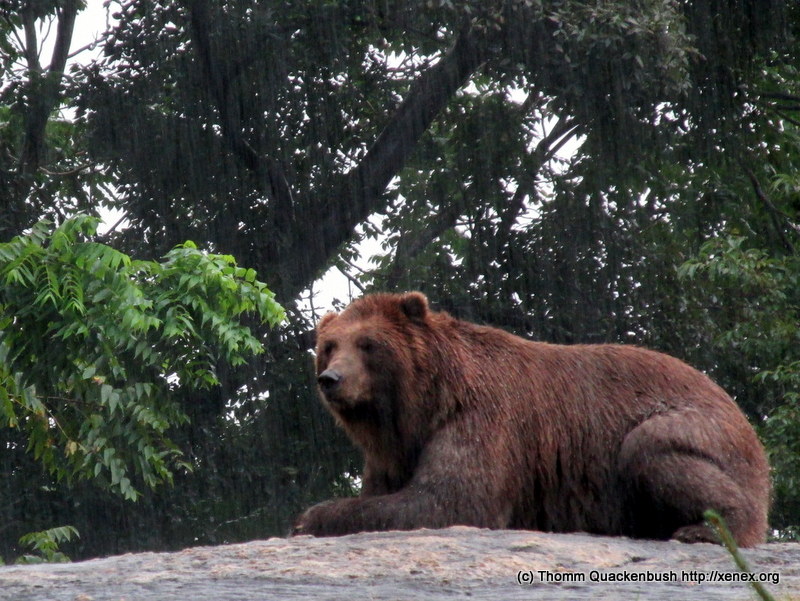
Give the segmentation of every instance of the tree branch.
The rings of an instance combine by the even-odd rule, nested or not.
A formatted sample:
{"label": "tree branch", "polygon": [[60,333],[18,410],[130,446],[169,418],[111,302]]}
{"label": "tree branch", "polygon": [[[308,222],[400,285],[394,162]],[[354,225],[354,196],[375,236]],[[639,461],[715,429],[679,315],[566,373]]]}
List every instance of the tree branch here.
{"label": "tree branch", "polygon": [[30,74],[39,74],[41,70],[38,54],[38,42],[35,25],[35,15],[32,4],[28,3],[25,8],[22,15],[24,34],[25,32],[25,40],[22,48],[25,55],[28,70]]}
{"label": "tree branch", "polygon": [[225,63],[217,59],[212,43],[209,28],[212,17],[207,0],[194,0],[185,3],[190,14],[191,36],[201,68],[220,118],[220,124],[223,138],[228,148],[257,179],[264,191],[274,202],[276,211],[291,209],[292,195],[282,167],[279,162],[267,156],[261,156],[244,137],[241,116],[234,111],[237,104],[232,87],[232,73],[225,69]]}
{"label": "tree branch", "polygon": [[57,36],[50,65],[46,73],[42,75],[38,57],[38,50],[35,32],[35,24],[32,12],[25,14],[26,46],[25,50],[29,71],[29,85],[31,89],[31,101],[25,117],[25,135],[19,161],[19,171],[23,174],[30,174],[35,172],[41,164],[45,147],[45,131],[48,119],[59,103],[61,94],[61,83],[65,69],[72,38],[76,16],[79,9],[79,0],[65,0],[58,12]]}
{"label": "tree branch", "polygon": [[358,166],[344,176],[329,203],[325,214],[316,220],[317,228],[303,229],[290,244],[281,249],[279,261],[291,260],[299,267],[290,274],[292,281],[285,281],[282,286],[285,296],[292,297],[319,272],[338,247],[350,238],[356,226],[374,213],[385,210],[388,200],[383,193],[393,177],[398,173],[414,150],[420,138],[450,99],[488,57],[488,40],[466,30],[459,36],[451,50],[417,79],[401,104]]}
{"label": "tree branch", "polygon": [[787,216],[774,205],[764,192],[762,187],[754,172],[749,167],[742,165],[748,178],[750,181],[756,196],[767,209],[773,224],[774,229],[778,235],[784,247],[790,254],[795,255],[795,250],[794,245],[790,242],[783,230],[779,217],[787,218]]}
{"label": "tree branch", "polygon": [[461,210],[452,204],[443,209],[434,219],[430,221],[424,229],[404,234],[399,239],[392,264],[384,284],[387,289],[392,289],[398,284],[411,260],[444,233],[456,225]]}
{"label": "tree branch", "polygon": [[63,76],[69,54],[76,17],[79,7],[79,3],[75,0],[65,1],[62,7],[58,11],[58,18],[57,35],[48,72],[59,79]]}
{"label": "tree branch", "polygon": [[[362,294],[366,293],[365,287],[353,276],[344,269],[340,267],[338,269],[342,275],[344,275]],[[351,263],[349,262],[347,263],[353,267],[356,267]]]}
{"label": "tree branch", "polygon": [[519,181],[517,189],[509,205],[501,216],[500,234],[507,241],[511,229],[524,206],[525,197],[534,194],[536,176],[544,165],[571,139],[578,129],[577,121],[573,118],[566,118],[558,120],[549,133],[544,136],[527,156],[526,167],[526,176]]}

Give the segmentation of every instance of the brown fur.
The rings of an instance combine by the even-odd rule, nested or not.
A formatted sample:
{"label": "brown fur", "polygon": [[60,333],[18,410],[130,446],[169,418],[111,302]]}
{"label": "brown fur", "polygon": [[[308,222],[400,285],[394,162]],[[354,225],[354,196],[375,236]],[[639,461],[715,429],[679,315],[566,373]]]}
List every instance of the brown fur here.
{"label": "brown fur", "polygon": [[563,532],[573,531],[690,541],[715,541],[714,534],[703,525],[702,511],[712,508],[723,514],[740,546],[751,546],[764,541],[769,497],[769,469],[762,447],[749,423],[729,396],[707,377],[673,357],[631,346],[611,345],[562,346],[528,341],[497,329],[470,324],[428,309],[427,299],[420,293],[401,295],[371,295],[355,301],[343,313],[326,315],[318,326],[317,367],[326,406],[366,456],[363,489],[359,498],[330,500],[310,508],[298,520],[294,533],[337,535],[369,530],[436,528],[457,524],[494,528],[516,528]]}

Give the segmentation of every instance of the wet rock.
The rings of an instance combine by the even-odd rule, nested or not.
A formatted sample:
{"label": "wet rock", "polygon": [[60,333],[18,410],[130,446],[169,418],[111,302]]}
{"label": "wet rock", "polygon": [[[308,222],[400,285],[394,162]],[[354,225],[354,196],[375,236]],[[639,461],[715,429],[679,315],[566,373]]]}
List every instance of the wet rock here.
{"label": "wet rock", "polygon": [[[393,600],[399,599],[424,601],[471,598],[486,600],[676,598],[701,601],[757,598],[723,547],[707,544],[688,545],[676,542],[647,541],[576,534],[551,534],[522,531],[491,531],[456,526],[450,529],[403,532],[366,533],[336,538],[295,537],[213,547],[196,547],[173,553],[138,553],[74,563],[31,566],[8,566],[0,568],[0,599],[19,601],[222,601],[238,599]],[[778,598],[800,595],[800,543],[767,544],[743,551],[755,575]]]}

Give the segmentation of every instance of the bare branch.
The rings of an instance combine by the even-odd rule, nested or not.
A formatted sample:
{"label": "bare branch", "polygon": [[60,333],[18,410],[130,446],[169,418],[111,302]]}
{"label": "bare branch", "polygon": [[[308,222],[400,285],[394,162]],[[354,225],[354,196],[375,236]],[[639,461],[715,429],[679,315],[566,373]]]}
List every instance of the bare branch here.
{"label": "bare branch", "polygon": [[[59,103],[61,94],[61,83],[65,68],[73,33],[76,16],[79,9],[79,0],[65,0],[58,11],[57,35],[50,65],[46,74],[42,74],[37,53],[37,44],[34,13],[28,9],[23,16],[26,39],[26,53],[29,70],[29,81],[31,100],[25,118],[25,135],[19,161],[19,172],[25,174],[34,172],[40,167],[45,145],[45,130],[48,119]],[[24,196],[25,191],[21,187],[18,191],[19,197]],[[22,181],[20,186],[27,186],[28,182]]]}
{"label": "bare branch", "polygon": [[113,226],[108,229],[104,234],[97,236],[98,241],[107,240],[128,217],[127,213],[122,215]]}
{"label": "bare branch", "polygon": [[385,210],[389,201],[384,192],[392,178],[397,174],[416,147],[417,142],[455,93],[489,56],[489,41],[466,30],[459,36],[454,45],[436,64],[428,68],[414,83],[403,101],[358,166],[343,177],[328,206],[326,213],[318,218],[316,232],[306,233],[302,232],[281,251],[277,262],[292,260],[298,267],[292,274],[293,281],[284,283],[284,294],[292,297],[314,273],[318,272],[340,245],[350,238],[355,227],[373,213]]}
{"label": "bare branch", "polygon": [[795,254],[795,250],[794,246],[786,236],[779,218],[780,217],[785,219],[789,217],[777,208],[771,201],[765,193],[759,181],[753,171],[745,165],[742,165],[750,181],[756,196],[767,209],[770,215],[773,227],[787,251],[791,254]]}
{"label": "bare branch", "polygon": [[223,63],[214,55],[209,28],[212,17],[207,0],[196,0],[186,3],[190,14],[192,38],[201,67],[214,101],[218,113],[223,137],[229,149],[246,167],[257,176],[258,181],[267,181],[268,189],[263,191],[275,201],[275,211],[288,210],[292,204],[292,194],[281,164],[270,157],[260,155],[243,136],[243,127],[240,116],[235,113],[233,109],[237,104],[232,96],[231,73],[226,71]]}
{"label": "bare branch", "polygon": [[94,50],[98,45],[101,41],[101,37],[95,38],[95,40],[72,52],[68,55],[68,59],[71,59],[77,56],[86,51]]}
{"label": "bare branch", "polygon": [[32,5],[28,4],[22,15],[24,34],[25,32],[25,40],[22,46],[26,59],[28,70],[32,73],[41,74],[41,67],[38,57],[38,40],[35,25],[35,16]]}
{"label": "bare branch", "polygon": [[81,172],[90,169],[96,165],[96,162],[90,162],[85,164],[77,166],[74,168],[67,171],[58,172],[56,171],[52,171],[43,167],[41,169],[42,172],[49,176],[60,177],[67,177],[79,174]]}
{"label": "bare branch", "polygon": [[577,132],[578,126],[574,118],[559,119],[549,132],[541,139],[533,150],[528,156],[526,163],[526,175],[518,182],[518,186],[510,203],[501,216],[500,235],[507,239],[510,231],[523,209],[525,197],[535,195],[536,185],[536,176],[544,165],[553,158],[556,154]]}
{"label": "bare branch", "polygon": [[353,276],[339,266],[338,265],[338,270],[356,287],[359,289],[362,294],[366,293],[365,287]]}
{"label": "bare branch", "polygon": [[437,239],[444,233],[457,225],[460,210],[452,204],[443,209],[434,219],[430,220],[424,229],[404,233],[398,242],[393,261],[385,282],[386,287],[390,289],[395,287],[402,277],[410,262],[430,244]]}
{"label": "bare branch", "polygon": [[60,80],[65,70],[66,64],[69,54],[74,28],[76,18],[79,7],[77,0],[72,0],[68,2],[64,2],[62,7],[58,11],[58,18],[57,35],[48,71],[51,76],[56,77]]}
{"label": "bare branch", "polygon": [[781,92],[767,92],[766,91],[759,93],[762,97],[771,99],[776,100],[794,102],[800,102],[800,96],[792,94]]}

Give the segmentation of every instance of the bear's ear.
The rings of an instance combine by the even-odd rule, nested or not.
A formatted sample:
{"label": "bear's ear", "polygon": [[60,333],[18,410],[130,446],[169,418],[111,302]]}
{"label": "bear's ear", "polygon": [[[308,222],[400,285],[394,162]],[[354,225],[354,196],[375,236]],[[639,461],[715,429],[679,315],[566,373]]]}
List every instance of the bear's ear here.
{"label": "bear's ear", "polygon": [[400,307],[404,314],[411,320],[423,320],[428,312],[428,301],[425,295],[419,292],[411,292],[402,296],[400,300]]}
{"label": "bear's ear", "polygon": [[328,312],[321,318],[317,324],[316,329],[319,330],[329,323],[339,315],[333,312]]}

